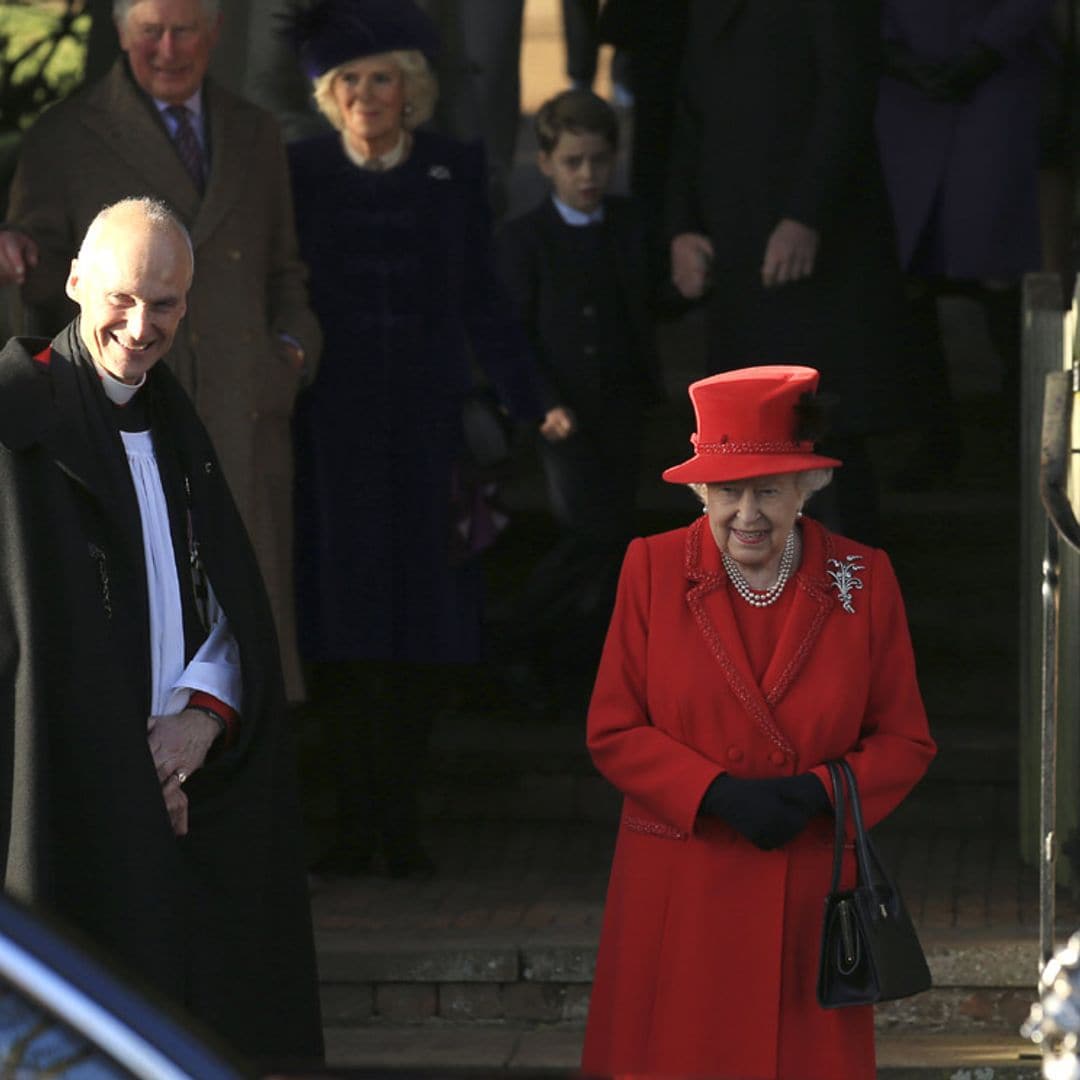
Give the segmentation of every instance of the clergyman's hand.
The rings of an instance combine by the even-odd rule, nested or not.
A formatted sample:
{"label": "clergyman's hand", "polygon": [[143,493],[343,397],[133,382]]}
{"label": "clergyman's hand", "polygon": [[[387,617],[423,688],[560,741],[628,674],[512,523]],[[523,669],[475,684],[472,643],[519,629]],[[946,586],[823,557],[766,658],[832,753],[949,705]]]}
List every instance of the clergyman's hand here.
{"label": "clergyman's hand", "polygon": [[27,234],[12,228],[0,229],[0,286],[14,285],[22,285],[29,270],[33,269],[38,264],[38,248],[34,240]]}
{"label": "clergyman's hand", "polygon": [[186,709],[179,714],[168,716],[151,716],[148,721],[148,743],[174,833],[180,837],[187,833],[187,798],[181,785],[201,767],[211,746],[220,733],[220,725],[202,710]]}
{"label": "clergyman's hand", "polygon": [[182,787],[178,774],[172,774],[161,789],[170,823],[175,836],[185,836],[188,831],[188,799]]}
{"label": "clergyman's hand", "polygon": [[768,288],[798,281],[811,275],[814,269],[820,236],[816,230],[797,221],[785,218],[780,221],[771,234],[767,243],[761,272],[763,285]]}

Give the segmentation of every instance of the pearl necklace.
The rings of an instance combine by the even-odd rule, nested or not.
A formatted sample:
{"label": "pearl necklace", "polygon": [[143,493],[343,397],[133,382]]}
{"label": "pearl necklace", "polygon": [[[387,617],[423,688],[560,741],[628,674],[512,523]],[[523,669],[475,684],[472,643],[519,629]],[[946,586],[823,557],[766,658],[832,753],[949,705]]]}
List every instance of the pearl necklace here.
{"label": "pearl necklace", "polygon": [[798,545],[796,531],[793,527],[786,540],[779,564],[777,580],[767,590],[756,590],[751,587],[740,570],[736,561],[726,553],[722,553],[722,561],[729,580],[741,598],[753,607],[762,608],[770,606],[778,600],[794,568]]}

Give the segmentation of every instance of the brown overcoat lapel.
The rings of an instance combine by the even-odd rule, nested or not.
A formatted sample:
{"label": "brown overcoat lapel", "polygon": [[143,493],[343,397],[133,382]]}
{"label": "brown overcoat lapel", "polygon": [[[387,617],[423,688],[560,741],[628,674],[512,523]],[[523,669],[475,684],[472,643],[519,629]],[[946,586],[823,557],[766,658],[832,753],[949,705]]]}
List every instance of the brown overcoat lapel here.
{"label": "brown overcoat lapel", "polygon": [[143,181],[144,191],[166,201],[188,225],[196,248],[214,231],[244,191],[247,167],[253,158],[255,131],[252,125],[239,122],[232,102],[208,79],[204,85],[204,99],[210,143],[210,165],[205,195],[200,197],[152,103],[138,89],[126,71],[125,62],[120,57],[98,88],[89,93],[82,119],[99,137],[106,151],[123,162],[126,170]]}
{"label": "brown overcoat lapel", "polygon": [[211,80],[204,82],[204,105],[209,119],[210,155],[211,162],[206,191],[192,228],[192,241],[196,248],[212,234],[244,192],[245,185],[251,181],[250,168],[257,157],[255,141],[256,129],[249,123],[242,122],[232,101],[220,92]]}
{"label": "brown overcoat lapel", "polygon": [[776,722],[773,712],[806,663],[837,599],[828,592],[824,568],[831,549],[826,531],[813,521],[802,519],[803,552],[801,566],[792,580],[795,590],[788,616],[761,684],[755,679],[731,606],[726,574],[705,515],[689,529],[686,545],[686,568],[690,586],[686,599],[701,632],[733,692],[768,739],[787,754],[796,752],[789,738]]}
{"label": "brown overcoat lapel", "polygon": [[200,196],[184,167],[161,120],[154,115],[153,105],[139,91],[127,73],[124,58],[120,57],[102,83],[89,92],[80,118],[99,138],[105,152],[123,162],[123,171],[143,181],[143,191],[131,190],[130,195],[150,194],[165,201],[188,223],[193,222],[198,212]]}

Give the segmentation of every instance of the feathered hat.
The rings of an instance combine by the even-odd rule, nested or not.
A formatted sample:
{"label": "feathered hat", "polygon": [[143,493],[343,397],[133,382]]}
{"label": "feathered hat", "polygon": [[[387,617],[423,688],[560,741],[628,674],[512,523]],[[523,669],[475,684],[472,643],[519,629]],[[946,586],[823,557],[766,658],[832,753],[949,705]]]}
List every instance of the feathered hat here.
{"label": "feathered hat", "polygon": [[814,453],[814,439],[821,434],[813,429],[821,426],[821,407],[814,397],[820,374],[812,367],[776,365],[746,368],[715,375],[691,384],[688,391],[695,410],[697,431],[690,437],[694,452],[692,458],[663,472],[663,480],[674,483],[710,483],[839,466],[843,462]]}
{"label": "feathered hat", "polygon": [[438,52],[438,35],[432,20],[411,0],[317,0],[315,4],[295,8],[286,18],[282,31],[296,51],[302,68],[307,76],[313,79],[346,62],[398,50],[418,50],[433,64]]}

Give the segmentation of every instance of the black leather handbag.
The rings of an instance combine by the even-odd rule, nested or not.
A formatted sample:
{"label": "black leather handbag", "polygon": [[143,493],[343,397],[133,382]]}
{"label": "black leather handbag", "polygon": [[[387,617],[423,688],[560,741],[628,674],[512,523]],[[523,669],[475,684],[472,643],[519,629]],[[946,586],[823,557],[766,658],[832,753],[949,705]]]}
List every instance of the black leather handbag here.
{"label": "black leather handbag", "polygon": [[[846,761],[828,763],[834,795],[836,826],[832,883],[825,904],[817,993],[819,1004],[826,1008],[869,1005],[913,995],[931,987],[931,976],[919,941],[898,889],[888,876],[864,827],[855,775]],[[857,881],[854,890],[839,891],[845,836],[845,802],[850,802],[855,838]],[[850,796],[845,800],[844,780]]]}

